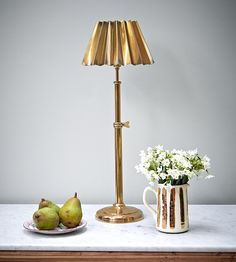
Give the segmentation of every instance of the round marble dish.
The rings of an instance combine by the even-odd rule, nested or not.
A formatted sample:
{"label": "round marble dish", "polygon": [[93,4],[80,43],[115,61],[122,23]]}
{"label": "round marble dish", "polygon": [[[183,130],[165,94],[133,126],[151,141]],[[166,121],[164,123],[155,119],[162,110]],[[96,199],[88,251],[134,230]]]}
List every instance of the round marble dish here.
{"label": "round marble dish", "polygon": [[41,230],[37,229],[33,221],[28,221],[24,222],[23,227],[29,231],[42,234],[53,235],[64,234],[76,231],[81,229],[85,227],[87,224],[86,220],[82,220],[79,226],[78,226],[74,228],[68,228],[63,225],[64,224],[59,224],[59,226],[53,230]]}

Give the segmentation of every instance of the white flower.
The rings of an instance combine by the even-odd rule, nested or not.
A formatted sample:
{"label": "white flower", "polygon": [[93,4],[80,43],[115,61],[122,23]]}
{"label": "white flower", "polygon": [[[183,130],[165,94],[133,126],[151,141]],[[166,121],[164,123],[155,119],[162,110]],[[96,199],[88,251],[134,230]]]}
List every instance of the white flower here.
{"label": "white flower", "polygon": [[174,148],[171,152],[172,154],[176,154],[178,151],[175,149]]}
{"label": "white flower", "polygon": [[149,172],[151,176],[154,176],[156,174],[154,170],[150,170]]}
{"label": "white flower", "polygon": [[161,159],[165,159],[166,157],[166,152],[161,152],[158,158]]}
{"label": "white flower", "polygon": [[192,165],[188,160],[184,160],[183,162],[182,160],[182,164],[184,168],[191,168],[192,166]]}
{"label": "white flower", "polygon": [[188,159],[181,153],[181,155],[177,154],[173,156],[173,160],[177,162],[177,165],[179,165],[183,167],[184,168],[191,168],[192,166],[192,165]]}
{"label": "white flower", "polygon": [[165,159],[162,161],[162,165],[168,167],[170,163],[169,159]]}
{"label": "white flower", "polygon": [[187,154],[187,152],[182,150],[177,150],[175,149],[170,152],[173,154],[175,154],[181,156],[186,156]]}
{"label": "white flower", "polygon": [[141,166],[140,170],[142,174],[143,173],[145,175],[149,173],[148,169],[144,168],[146,167]]}
{"label": "white flower", "polygon": [[210,174],[206,176],[205,179],[210,179],[216,177],[214,175],[210,175]]}
{"label": "white flower", "polygon": [[197,148],[193,150],[189,150],[188,153],[190,156],[193,156],[197,154]]}
{"label": "white flower", "polygon": [[150,163],[149,162],[145,162],[144,165],[144,166],[147,170],[150,166]]}
{"label": "white flower", "polygon": [[159,180],[159,175],[158,174],[154,174],[153,177],[154,178],[157,180]]}
{"label": "white flower", "polygon": [[183,157],[180,155],[177,154],[173,155],[172,159],[175,161],[180,162],[182,161]]}
{"label": "white flower", "polygon": [[160,173],[160,177],[163,179],[165,179],[167,175],[166,173]]}
{"label": "white flower", "polygon": [[137,173],[140,173],[140,170],[139,165],[136,165],[135,168]]}
{"label": "white flower", "polygon": [[203,161],[210,162],[210,158],[206,155],[203,157]]}
{"label": "white flower", "polygon": [[145,150],[141,150],[139,156],[141,157],[146,155],[144,151]]}
{"label": "white flower", "polygon": [[180,174],[179,175],[179,171],[178,170],[170,169],[168,171],[168,175],[172,176],[174,180],[175,179],[178,179]]}
{"label": "white flower", "polygon": [[155,147],[156,149],[157,150],[162,151],[163,150],[163,146],[161,145],[159,145]]}
{"label": "white flower", "polygon": [[189,179],[191,179],[196,175],[193,171],[187,170],[186,169],[184,174],[188,176]]}
{"label": "white flower", "polygon": [[202,160],[204,167],[205,170],[208,170],[210,167],[210,158],[205,155]]}

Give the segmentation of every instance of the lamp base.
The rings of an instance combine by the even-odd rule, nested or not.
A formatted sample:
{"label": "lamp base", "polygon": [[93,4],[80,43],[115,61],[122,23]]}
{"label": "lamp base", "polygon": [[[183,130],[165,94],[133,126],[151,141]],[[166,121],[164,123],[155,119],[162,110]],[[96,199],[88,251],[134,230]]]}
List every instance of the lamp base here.
{"label": "lamp base", "polygon": [[144,218],[143,215],[142,211],[134,207],[128,206],[127,206],[124,204],[115,204],[112,206],[106,207],[101,209],[96,212],[96,218],[97,220],[109,223],[125,223],[136,222],[141,220]]}

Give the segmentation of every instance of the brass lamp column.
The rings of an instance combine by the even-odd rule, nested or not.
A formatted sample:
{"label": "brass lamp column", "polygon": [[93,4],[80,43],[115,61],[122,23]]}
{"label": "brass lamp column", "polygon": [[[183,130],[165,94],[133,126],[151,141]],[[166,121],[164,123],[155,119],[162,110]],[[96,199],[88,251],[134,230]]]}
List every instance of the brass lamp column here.
{"label": "brass lamp column", "polygon": [[[123,205],[123,193],[122,162],[122,128],[124,124],[122,123],[121,122],[121,91],[120,89],[121,81],[119,81],[119,66],[115,66],[116,74],[116,80],[114,81],[115,89],[115,121],[113,125],[114,126],[115,136],[115,170],[116,190],[116,204],[121,205]],[[97,215],[100,217],[100,214]]]}
{"label": "brass lamp column", "polygon": [[129,121],[125,122],[126,123],[121,122],[121,82],[119,78],[119,71],[120,67],[130,64],[136,65],[141,64],[152,64],[153,60],[147,46],[137,21],[103,21],[101,22],[97,22],[85,54],[83,61],[83,65],[110,65],[115,67],[115,79],[114,83],[115,93],[115,122],[113,123],[115,136],[115,178],[116,198],[116,202],[111,206],[103,208],[97,211],[96,218],[101,221],[112,223],[121,223],[134,222],[143,219],[142,211],[134,207],[126,206],[123,200],[123,191],[122,158],[122,127],[129,127]]}

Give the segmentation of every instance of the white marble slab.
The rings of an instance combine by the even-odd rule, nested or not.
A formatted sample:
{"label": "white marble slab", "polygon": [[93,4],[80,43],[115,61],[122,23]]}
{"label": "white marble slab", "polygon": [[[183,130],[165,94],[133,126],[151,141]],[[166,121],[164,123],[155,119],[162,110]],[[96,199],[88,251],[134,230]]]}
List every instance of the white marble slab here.
{"label": "white marble slab", "polygon": [[146,218],[139,222],[128,224],[112,224],[102,223],[95,220],[94,215],[96,210],[102,207],[101,205],[83,205],[84,218],[88,223],[87,228],[80,232],[57,236],[48,236],[29,232],[24,229],[22,225],[24,221],[31,219],[33,212],[37,209],[37,205],[0,205],[0,250],[22,250],[55,251],[123,251],[178,252],[236,252],[236,205],[193,205],[189,207],[190,219],[190,231],[182,234],[167,234],[159,232],[155,229],[155,224],[153,219],[143,205],[137,206],[142,209]]}

